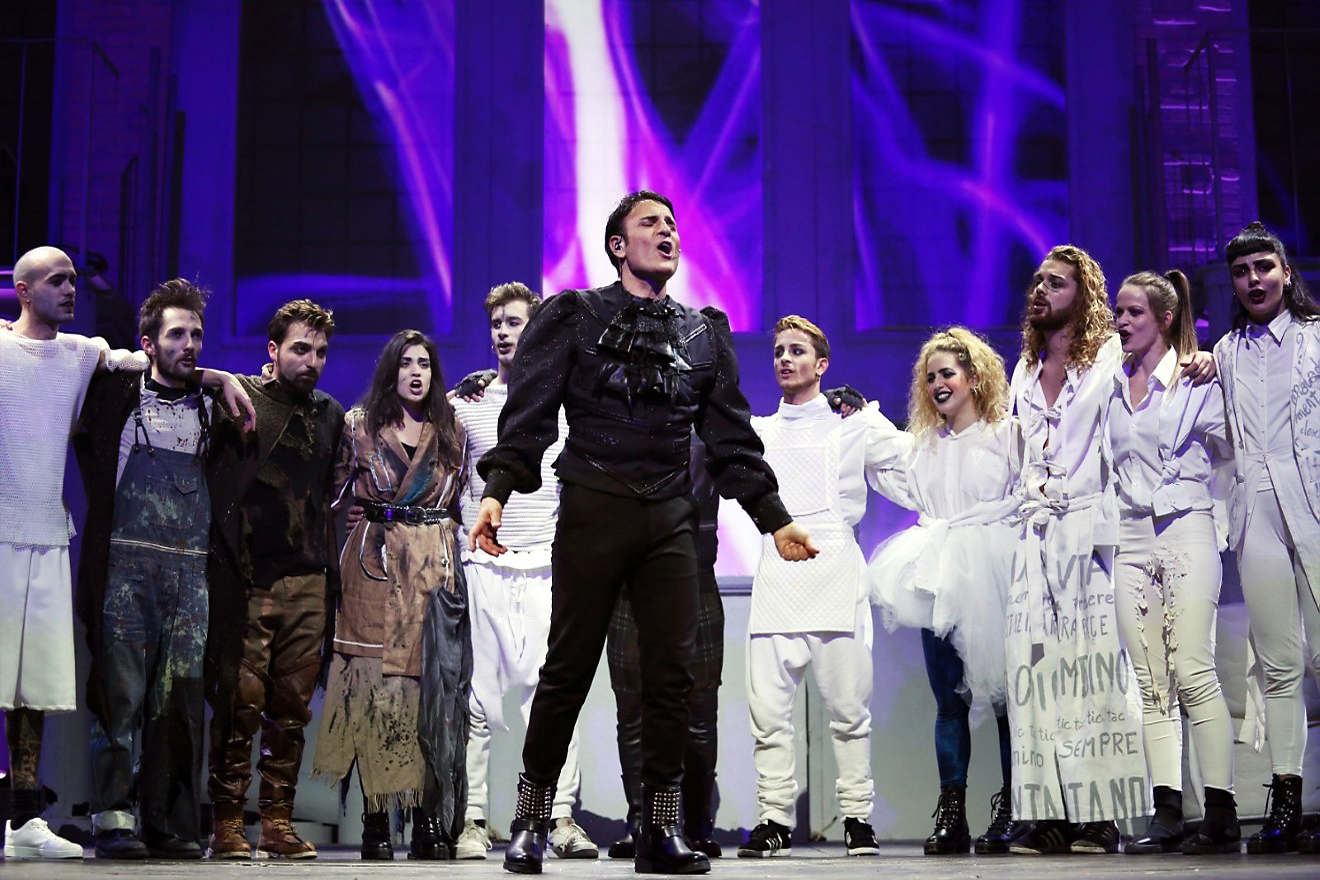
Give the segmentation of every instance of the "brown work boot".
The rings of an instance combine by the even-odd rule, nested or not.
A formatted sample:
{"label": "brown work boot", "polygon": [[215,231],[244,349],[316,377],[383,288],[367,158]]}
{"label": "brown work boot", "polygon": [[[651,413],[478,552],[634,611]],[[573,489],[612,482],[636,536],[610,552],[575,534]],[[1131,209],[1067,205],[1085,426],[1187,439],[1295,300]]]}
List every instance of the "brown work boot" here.
{"label": "brown work boot", "polygon": [[242,815],[234,817],[214,818],[213,829],[210,837],[207,856],[213,859],[251,859],[252,849],[246,835]]}
{"label": "brown work boot", "polygon": [[294,859],[313,859],[318,856],[314,845],[301,839],[289,818],[283,817],[262,817],[261,832],[255,859],[279,858]]}

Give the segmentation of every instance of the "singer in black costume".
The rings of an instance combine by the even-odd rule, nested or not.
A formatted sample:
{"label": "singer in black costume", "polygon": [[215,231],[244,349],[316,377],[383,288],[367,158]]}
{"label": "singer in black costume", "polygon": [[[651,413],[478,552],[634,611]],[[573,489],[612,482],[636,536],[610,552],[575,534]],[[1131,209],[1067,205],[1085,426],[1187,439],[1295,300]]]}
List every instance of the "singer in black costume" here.
{"label": "singer in black costume", "polygon": [[642,815],[635,865],[638,872],[705,873],[710,862],[684,843],[678,815],[699,604],[695,506],[689,477],[690,431],[694,428],[708,448],[707,467],[720,495],[737,500],[763,533],[772,533],[784,559],[808,559],[817,553],[806,530],[791,520],[777,494],[777,483],[749,421],[749,406],[738,386],[738,367],[726,315],[713,307],[699,311],[672,301],[664,288],[679,266],[680,240],[671,202],[660,194],[643,190],[624,197],[607,221],[604,244],[620,280],[607,288],[564,292],[546,301],[524,331],[511,373],[509,397],[500,420],[500,442],[477,463],[487,487],[470,540],[495,556],[504,551],[496,539],[503,505],[513,491],[532,492],[539,486],[541,456],[557,435],[557,412],[565,406],[570,433],[555,468],[563,486],[552,556],[553,597],[549,650],[533,702],[524,749],[516,813],[503,867],[515,873],[539,873],[556,780],[578,715],[595,674],[619,591],[626,588],[637,618],[643,674]]}

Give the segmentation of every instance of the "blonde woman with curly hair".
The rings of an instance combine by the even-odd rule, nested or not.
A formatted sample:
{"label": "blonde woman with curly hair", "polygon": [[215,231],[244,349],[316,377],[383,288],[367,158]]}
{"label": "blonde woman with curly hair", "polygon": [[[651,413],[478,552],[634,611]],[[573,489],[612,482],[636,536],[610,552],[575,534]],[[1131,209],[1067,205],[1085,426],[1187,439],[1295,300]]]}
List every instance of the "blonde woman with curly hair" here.
{"label": "blonde woman with curly hair", "polygon": [[[1021,488],[1024,518],[1008,604],[1006,639],[1009,719],[1013,740],[1013,817],[1036,825],[1012,843],[1012,852],[1025,854],[1116,853],[1120,842],[1116,822],[1146,814],[1146,770],[1139,745],[1140,727],[1129,709],[1128,693],[1133,687],[1130,661],[1119,640],[1112,573],[1119,530],[1112,464],[1104,440],[1106,413],[1122,351],[1113,328],[1103,270],[1087,252],[1073,245],[1059,245],[1046,254],[1027,292],[1022,354],[1011,381],[1012,409],[1022,423],[1028,447]],[[1213,359],[1203,353],[1192,356],[1183,371],[1203,383],[1214,376]]]}
{"label": "blonde woman with curly hair", "polygon": [[1013,834],[1010,811],[1010,741],[1005,708],[1004,614],[1016,537],[1013,521],[1023,446],[1020,428],[1007,414],[1008,390],[1003,359],[982,338],[966,328],[953,327],[935,334],[924,344],[914,365],[909,404],[908,447],[893,469],[875,482],[888,498],[921,514],[918,524],[890,538],[874,554],[868,568],[873,600],[890,632],[901,625],[920,629],[927,674],[936,701],[935,748],[941,787],[933,832],[923,847],[927,855],[965,853],[972,847],[964,803],[971,746],[969,717],[971,700],[993,707],[998,727],[1003,787],[992,799],[992,825],[976,842],[977,853],[1006,853]]}

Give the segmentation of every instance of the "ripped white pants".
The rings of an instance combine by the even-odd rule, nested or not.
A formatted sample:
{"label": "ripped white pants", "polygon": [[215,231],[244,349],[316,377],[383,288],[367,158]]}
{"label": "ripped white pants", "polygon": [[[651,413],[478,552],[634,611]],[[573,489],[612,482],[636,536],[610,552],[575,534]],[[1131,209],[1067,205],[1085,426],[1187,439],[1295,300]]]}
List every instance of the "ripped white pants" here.
{"label": "ripped white pants", "polygon": [[1182,754],[1180,706],[1187,712],[1205,786],[1232,791],[1232,723],[1215,668],[1215,628],[1222,572],[1214,523],[1209,511],[1190,511],[1168,517],[1124,517],[1120,523],[1120,540],[1116,563],[1115,588],[1119,629],[1131,657],[1142,698],[1143,742],[1152,783],[1182,791]]}

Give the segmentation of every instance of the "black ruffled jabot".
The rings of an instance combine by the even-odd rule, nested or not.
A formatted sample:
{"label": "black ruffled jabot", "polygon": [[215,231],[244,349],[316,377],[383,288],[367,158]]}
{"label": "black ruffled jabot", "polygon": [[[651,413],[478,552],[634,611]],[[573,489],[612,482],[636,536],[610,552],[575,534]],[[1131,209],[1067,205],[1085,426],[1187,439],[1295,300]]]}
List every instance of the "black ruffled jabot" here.
{"label": "black ruffled jabot", "polygon": [[669,298],[653,299],[631,296],[628,304],[615,315],[597,341],[602,353],[617,360],[601,367],[594,384],[594,390],[597,396],[608,388],[630,402],[634,396],[661,395],[673,399],[678,392],[682,375],[692,368],[677,352],[680,342],[681,313]]}

